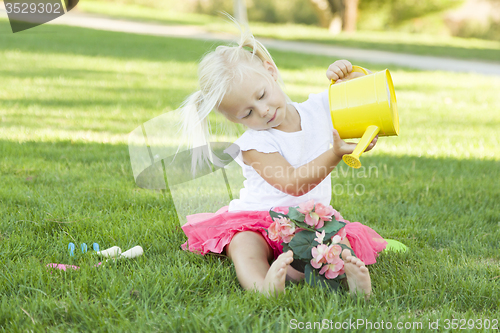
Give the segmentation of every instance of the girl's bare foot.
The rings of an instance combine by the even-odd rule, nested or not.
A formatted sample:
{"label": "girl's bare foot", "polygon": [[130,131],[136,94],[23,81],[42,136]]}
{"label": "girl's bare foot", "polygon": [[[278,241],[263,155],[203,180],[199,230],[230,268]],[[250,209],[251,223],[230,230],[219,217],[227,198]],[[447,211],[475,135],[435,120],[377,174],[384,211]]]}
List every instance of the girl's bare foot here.
{"label": "girl's bare foot", "polygon": [[273,295],[277,296],[279,293],[284,292],[285,286],[285,282],[287,273],[287,269],[293,260],[293,253],[290,249],[290,251],[283,253],[273,262],[268,271],[265,278],[261,289],[259,290],[263,293],[267,295]]}
{"label": "girl's bare foot", "polygon": [[369,298],[371,294],[371,281],[370,277],[369,272],[364,263],[359,259],[351,255],[351,251],[346,249],[342,251],[342,258],[344,262],[344,268],[346,275],[348,286],[351,294],[364,295],[365,299]]}

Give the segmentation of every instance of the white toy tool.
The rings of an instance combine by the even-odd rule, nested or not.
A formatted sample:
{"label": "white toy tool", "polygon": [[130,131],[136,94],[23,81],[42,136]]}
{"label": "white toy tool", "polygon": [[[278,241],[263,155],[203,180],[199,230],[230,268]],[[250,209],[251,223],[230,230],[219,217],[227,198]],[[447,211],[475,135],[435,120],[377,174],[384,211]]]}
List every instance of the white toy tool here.
{"label": "white toy tool", "polygon": [[129,259],[141,256],[143,253],[144,252],[142,247],[140,246],[136,246],[132,248],[122,253],[121,252],[120,258],[129,258]]}
{"label": "white toy tool", "polygon": [[99,255],[105,257],[115,258],[121,254],[121,250],[118,246],[114,246],[110,248],[96,253]]}
{"label": "white toy tool", "polygon": [[109,258],[118,258],[116,259],[125,258],[129,258],[127,259],[135,258],[141,256],[144,252],[142,247],[140,246],[136,246],[124,252],[122,252],[120,248],[118,246],[114,246],[110,248],[99,252],[98,251],[98,255]]}

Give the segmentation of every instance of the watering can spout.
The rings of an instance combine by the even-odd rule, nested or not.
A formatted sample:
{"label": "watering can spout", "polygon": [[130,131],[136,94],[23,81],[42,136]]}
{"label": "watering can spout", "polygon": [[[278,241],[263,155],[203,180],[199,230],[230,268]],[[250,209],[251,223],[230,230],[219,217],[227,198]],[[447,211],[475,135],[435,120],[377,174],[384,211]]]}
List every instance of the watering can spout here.
{"label": "watering can spout", "polygon": [[361,167],[361,163],[359,160],[360,155],[362,154],[371,142],[379,132],[380,128],[374,125],[370,125],[366,130],[361,139],[357,145],[353,153],[344,155],[342,160],[349,166],[356,169]]}

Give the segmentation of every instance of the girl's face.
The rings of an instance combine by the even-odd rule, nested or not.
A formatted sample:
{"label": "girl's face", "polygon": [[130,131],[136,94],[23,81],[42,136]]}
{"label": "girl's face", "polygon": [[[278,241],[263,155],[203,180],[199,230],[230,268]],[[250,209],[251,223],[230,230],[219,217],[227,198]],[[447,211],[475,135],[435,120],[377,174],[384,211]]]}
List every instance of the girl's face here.
{"label": "girl's face", "polygon": [[277,83],[277,70],[270,62],[263,63],[264,75],[249,70],[249,74],[239,82],[235,83],[231,90],[225,96],[217,109],[228,119],[233,122],[242,124],[249,128],[256,130],[263,130],[276,127],[280,125],[286,117],[287,107],[286,97],[284,93]]}

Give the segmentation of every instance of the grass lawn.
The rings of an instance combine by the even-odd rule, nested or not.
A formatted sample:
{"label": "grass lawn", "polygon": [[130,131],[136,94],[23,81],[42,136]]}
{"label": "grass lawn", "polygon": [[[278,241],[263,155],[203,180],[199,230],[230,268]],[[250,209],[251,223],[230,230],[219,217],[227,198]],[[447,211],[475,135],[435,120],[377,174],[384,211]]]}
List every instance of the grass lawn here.
{"label": "grass lawn", "polygon": [[[380,50],[423,55],[427,55],[457,58],[482,60],[494,62],[500,62],[500,42],[476,39],[467,39],[441,35],[370,31],[359,31],[355,34],[347,34],[343,33],[336,36],[329,34],[327,30],[312,26],[291,24],[270,24],[251,21],[250,25],[253,33],[257,36],[289,40],[308,41],[355,48]],[[102,14],[114,17],[172,25],[192,25],[201,26],[208,31],[217,32],[223,31],[235,33],[235,29],[232,25],[225,22],[225,18],[218,18],[213,16],[190,13],[182,13],[159,8],[149,8],[145,6],[93,1],[81,1],[78,5],[78,10],[89,13]]]}
{"label": "grass lawn", "polygon": [[[374,294],[369,304],[344,293],[333,294],[301,284],[287,286],[286,294],[271,300],[241,289],[230,261],[221,256],[202,256],[178,250],[185,238],[177,219],[173,202],[167,194],[138,188],[134,182],[127,146],[128,133],[150,119],[175,108],[196,88],[196,62],[214,43],[46,25],[13,35],[6,20],[0,20],[0,330],[7,332],[156,331],[165,332],[287,332],[308,322],[360,324],[350,331],[366,331],[366,320],[375,325],[390,322],[394,330],[399,322],[411,332],[428,331],[429,324],[439,320],[440,332],[453,325],[498,327],[500,299],[500,150],[499,77],[391,68],[396,88],[401,122],[400,137],[381,138],[375,150],[361,157],[366,168],[354,171],[341,164],[333,173],[334,192],[332,203],[348,220],[364,222],[385,237],[399,240],[410,248],[409,253],[383,253],[371,270]],[[332,58],[272,51],[293,100],[304,101],[309,93],[322,91],[328,85],[324,73]],[[102,249],[118,244],[124,250],[140,244],[146,253],[140,258],[93,268],[99,260],[90,253],[69,258],[67,243],[99,243]],[[81,266],[80,271],[50,272],[45,266],[49,263],[65,263]],[[359,64],[376,71],[385,67],[365,63]]]}

